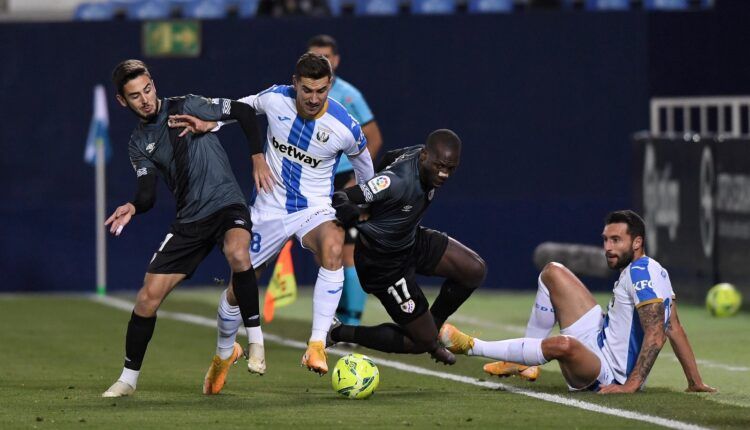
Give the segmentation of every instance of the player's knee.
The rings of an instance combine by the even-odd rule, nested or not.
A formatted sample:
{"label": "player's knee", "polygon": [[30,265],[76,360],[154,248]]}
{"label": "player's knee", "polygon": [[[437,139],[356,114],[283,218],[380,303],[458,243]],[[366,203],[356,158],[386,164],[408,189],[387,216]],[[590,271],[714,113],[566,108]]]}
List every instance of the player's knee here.
{"label": "player's knee", "polygon": [[149,288],[145,285],[139,291],[136,297],[135,310],[138,315],[145,317],[150,317],[155,314],[164,298],[160,291],[154,288]]}
{"label": "player's knee", "polygon": [[224,252],[226,258],[229,264],[233,271],[237,272],[241,271],[245,271],[251,268],[250,256],[248,250],[242,247],[232,247],[234,248],[225,249]]}
{"label": "player's knee", "polygon": [[544,267],[541,273],[541,279],[549,289],[553,285],[562,277],[567,273],[567,269],[561,263],[555,262],[548,262]]}
{"label": "player's knee", "polygon": [[574,341],[572,337],[565,335],[559,335],[561,336],[556,336],[545,339],[543,343],[543,353],[545,357],[557,359],[568,356],[573,352],[574,346]]}
{"label": "player's knee", "polygon": [[342,266],[343,243],[341,241],[334,238],[326,238],[323,243],[321,255],[321,265],[328,270],[336,270]]}
{"label": "player's knee", "polygon": [[464,267],[467,272],[463,283],[468,287],[472,289],[475,289],[481,285],[486,278],[487,270],[485,261],[477,254],[473,254]]}

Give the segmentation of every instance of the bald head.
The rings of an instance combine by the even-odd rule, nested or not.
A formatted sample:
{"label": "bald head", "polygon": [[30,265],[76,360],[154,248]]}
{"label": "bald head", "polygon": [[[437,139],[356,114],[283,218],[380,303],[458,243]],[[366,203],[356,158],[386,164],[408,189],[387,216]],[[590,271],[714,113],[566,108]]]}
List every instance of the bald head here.
{"label": "bald head", "polygon": [[460,138],[453,131],[446,129],[439,129],[432,132],[428,137],[425,146],[420,155],[420,178],[423,184],[430,188],[438,188],[451,177],[460,162],[461,142]]}

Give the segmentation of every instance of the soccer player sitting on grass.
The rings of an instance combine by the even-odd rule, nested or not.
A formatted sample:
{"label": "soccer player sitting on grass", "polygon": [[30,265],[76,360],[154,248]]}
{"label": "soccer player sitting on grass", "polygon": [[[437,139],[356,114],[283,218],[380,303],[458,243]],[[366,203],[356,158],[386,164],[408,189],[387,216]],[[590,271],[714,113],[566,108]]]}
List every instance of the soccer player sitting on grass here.
{"label": "soccer player sitting on grass", "polygon": [[[388,152],[381,164],[388,167],[367,182],[335,193],[333,202],[338,217],[345,226],[355,225],[359,232],[355,245],[354,261],[364,291],[377,297],[396,324],[390,323],[373,326],[337,325],[331,331],[329,344],[340,342],[354,343],[384,352],[420,354],[427,352],[437,361],[449,364],[455,363],[455,357],[437,342],[438,329],[458,308],[484,280],[486,273],[485,263],[475,252],[444,233],[425,228],[419,224],[436,192],[455,171],[460,161],[461,141],[455,133],[445,128],[430,133],[425,144]],[[416,273],[446,278],[438,296],[430,309],[422,291],[416,281]],[[369,205],[368,220],[358,223],[361,215],[359,205]]]}
{"label": "soccer player sitting on grass", "polygon": [[[485,372],[500,376],[518,375],[524,379],[535,380],[539,373],[538,366],[557,359],[570,391],[591,390],[604,394],[637,392],[643,386],[659,352],[668,338],[689,382],[686,391],[703,392],[717,391],[702,382],[690,344],[678,318],[675,298],[667,271],[656,261],[645,255],[645,226],[643,220],[632,210],[610,212],[606,218],[602,238],[608,267],[620,271],[606,315],[586,287],[570,270],[558,263],[547,263],[539,277],[536,299],[528,322],[526,337],[501,341],[484,341],[465,334],[449,324],[445,324],[440,333],[440,342],[454,353],[488,357],[502,361],[485,365]],[[556,322],[560,324],[560,336],[547,337]]]}

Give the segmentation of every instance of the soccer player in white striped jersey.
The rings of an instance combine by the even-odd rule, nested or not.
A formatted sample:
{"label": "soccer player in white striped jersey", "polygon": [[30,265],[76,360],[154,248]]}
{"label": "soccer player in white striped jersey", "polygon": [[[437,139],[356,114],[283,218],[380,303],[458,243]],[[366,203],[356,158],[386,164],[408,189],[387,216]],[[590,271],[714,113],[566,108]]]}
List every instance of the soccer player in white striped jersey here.
{"label": "soccer player in white striped jersey", "polygon": [[[252,106],[255,111],[267,116],[268,124],[265,159],[271,170],[274,183],[262,184],[262,190],[255,190],[250,206],[253,228],[250,254],[257,273],[274,259],[289,238],[294,235],[303,246],[314,253],[321,265],[314,289],[312,332],[302,362],[308,369],[322,375],[328,372],[325,349],[325,340],[341,296],[344,279],[342,252],[344,241],[344,230],[336,221],[335,211],[331,206],[334,174],[342,154],[346,154],[352,163],[358,181],[368,180],[374,173],[371,157],[367,149],[367,141],[358,123],[341,104],[327,97],[332,85],[333,72],[329,60],[320,54],[306,53],[297,62],[292,85],[276,85],[266,90],[239,100]],[[219,326],[218,351],[233,344],[239,325],[231,321],[234,313],[232,291],[228,289],[219,306],[218,322]],[[188,126],[189,130],[200,132],[213,129],[217,124],[185,116],[175,116],[173,126]]]}
{"label": "soccer player in white striped jersey", "polygon": [[[636,392],[642,388],[661,349],[668,338],[687,378],[687,391],[710,392],[716,391],[702,382],[692,349],[677,315],[675,297],[667,271],[656,261],[646,256],[644,249],[645,227],[643,220],[633,210],[614,211],[607,216],[602,237],[608,267],[620,271],[606,315],[588,290],[576,276],[561,264],[551,263],[545,266],[539,278],[537,295],[524,338],[488,342],[468,336],[449,324],[444,325],[440,335],[441,342],[453,352],[487,357],[503,361],[486,365],[484,371],[501,376],[517,375],[533,380],[538,374],[537,366],[557,359],[570,391],[593,390],[603,394]],[[547,337],[557,320],[561,329],[559,336]]]}

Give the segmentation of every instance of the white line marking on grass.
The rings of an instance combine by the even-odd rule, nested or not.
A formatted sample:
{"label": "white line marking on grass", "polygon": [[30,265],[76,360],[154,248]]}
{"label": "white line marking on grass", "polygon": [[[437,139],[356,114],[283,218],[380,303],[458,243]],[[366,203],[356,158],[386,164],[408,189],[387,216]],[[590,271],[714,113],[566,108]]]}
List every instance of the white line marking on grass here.
{"label": "white line marking on grass", "polygon": [[[460,315],[453,315],[450,319],[454,321],[473,325],[479,327],[501,329],[508,332],[521,334],[521,335],[525,333],[525,327],[516,325],[495,323],[477,318]],[[696,359],[696,362],[701,365],[706,367],[726,370],[732,372],[750,372],[750,367],[733,365],[701,359]],[[673,353],[663,352],[659,355],[677,362],[677,358]]]}
{"label": "white line marking on grass", "polygon": [[[673,429],[686,430],[706,430],[707,428],[692,424],[665,418],[619,409],[607,407],[562,396],[532,391],[496,382],[482,381],[470,377],[432,370],[391,360],[380,358],[374,359],[379,366],[388,367],[403,371],[493,389],[502,390],[545,401],[590,411],[653,424]],[[212,328],[216,328],[216,320],[192,314],[165,311],[159,311],[159,317]],[[129,312],[133,310],[133,303],[126,300],[110,297],[92,296],[93,301],[112,307]],[[305,349],[307,345],[303,342],[289,339],[268,333],[264,333],[264,339],[279,344],[299,349]],[[327,350],[335,355],[343,356],[350,353],[350,351],[334,348]]]}

